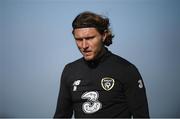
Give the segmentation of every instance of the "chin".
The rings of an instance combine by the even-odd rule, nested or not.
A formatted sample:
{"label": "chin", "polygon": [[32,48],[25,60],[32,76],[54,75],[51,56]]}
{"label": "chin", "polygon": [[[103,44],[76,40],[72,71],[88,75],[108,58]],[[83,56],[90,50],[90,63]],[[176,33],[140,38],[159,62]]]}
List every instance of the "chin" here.
{"label": "chin", "polygon": [[83,58],[87,61],[91,61],[95,58],[91,57],[85,57]]}
{"label": "chin", "polygon": [[91,61],[93,59],[87,58],[83,58],[87,61]]}

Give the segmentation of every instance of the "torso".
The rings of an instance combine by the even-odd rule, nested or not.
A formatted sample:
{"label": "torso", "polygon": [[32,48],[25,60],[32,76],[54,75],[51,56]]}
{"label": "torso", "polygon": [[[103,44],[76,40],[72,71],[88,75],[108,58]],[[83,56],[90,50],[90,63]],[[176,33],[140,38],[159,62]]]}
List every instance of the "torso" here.
{"label": "torso", "polygon": [[[70,90],[72,97],[73,106],[75,113],[75,117],[83,117],[87,118],[92,117],[130,117],[130,113],[129,113],[125,95],[124,96],[123,81],[123,68],[127,66],[125,65],[130,65],[130,63],[121,58],[114,55],[115,54],[111,54],[106,57],[104,61],[100,62],[97,66],[92,68],[87,65],[83,59],[81,59],[69,65],[71,70],[69,73],[68,79],[68,83],[70,88]],[[118,114],[121,113],[121,115]]]}

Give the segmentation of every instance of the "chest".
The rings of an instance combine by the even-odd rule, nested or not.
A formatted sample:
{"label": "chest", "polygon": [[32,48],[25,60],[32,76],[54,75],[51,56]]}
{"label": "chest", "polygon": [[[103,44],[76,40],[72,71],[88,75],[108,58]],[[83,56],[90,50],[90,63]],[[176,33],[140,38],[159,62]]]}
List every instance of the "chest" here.
{"label": "chest", "polygon": [[[111,102],[116,101],[121,98],[124,97],[123,87],[123,83],[121,81],[123,78],[122,72],[120,71],[115,71],[112,69],[94,69],[92,70],[84,70],[80,72],[77,72],[72,75],[71,76],[69,80],[70,80],[70,90],[72,97],[72,101],[76,103],[77,102],[83,102],[83,99],[87,99],[94,98],[91,100],[97,100],[97,98],[102,102]],[[89,93],[92,92],[94,93]]]}

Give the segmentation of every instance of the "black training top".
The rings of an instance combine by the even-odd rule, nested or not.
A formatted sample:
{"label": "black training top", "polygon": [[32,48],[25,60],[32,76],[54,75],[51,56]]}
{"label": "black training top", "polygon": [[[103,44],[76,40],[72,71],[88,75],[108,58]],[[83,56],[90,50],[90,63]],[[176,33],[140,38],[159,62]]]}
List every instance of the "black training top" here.
{"label": "black training top", "polygon": [[144,84],[139,72],[138,71],[135,66],[126,60],[114,54],[107,50],[105,54],[96,61],[88,62],[82,58],[78,60],[66,65],[62,74],[61,80],[60,89],[56,111],[54,117],[55,118],[68,118],[72,117],[73,111],[75,118],[129,118],[133,116],[134,118],[139,117],[149,118],[148,106]]}

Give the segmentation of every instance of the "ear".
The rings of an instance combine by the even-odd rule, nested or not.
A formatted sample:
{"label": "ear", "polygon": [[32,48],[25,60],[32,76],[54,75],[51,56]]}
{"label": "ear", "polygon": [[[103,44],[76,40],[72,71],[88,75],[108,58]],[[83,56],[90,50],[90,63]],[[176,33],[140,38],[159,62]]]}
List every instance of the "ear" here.
{"label": "ear", "polygon": [[107,35],[107,31],[105,31],[102,36],[103,43],[104,42],[105,42]]}

